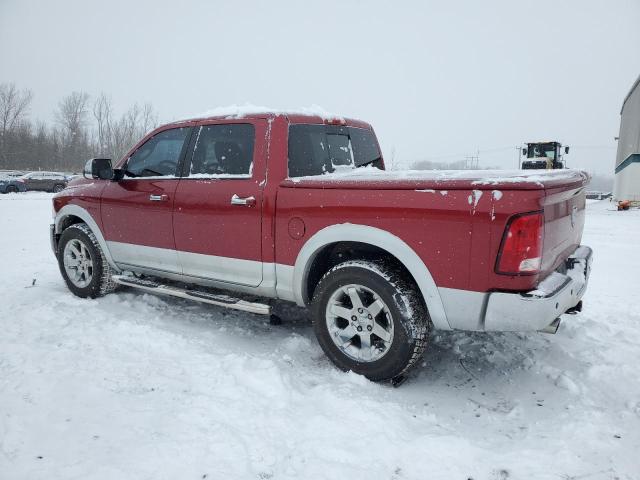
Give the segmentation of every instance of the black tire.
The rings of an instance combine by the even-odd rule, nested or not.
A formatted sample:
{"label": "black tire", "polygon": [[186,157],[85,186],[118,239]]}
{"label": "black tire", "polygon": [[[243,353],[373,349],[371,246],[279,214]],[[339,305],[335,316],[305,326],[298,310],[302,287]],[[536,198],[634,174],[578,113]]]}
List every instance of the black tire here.
{"label": "black tire", "polygon": [[6,193],[18,193],[18,191],[19,191],[17,187],[12,185],[10,185],[6,187]]}
{"label": "black tire", "polygon": [[[424,352],[431,323],[427,309],[416,285],[407,273],[389,263],[380,261],[352,260],[335,266],[324,275],[316,287],[311,304],[315,334],[324,352],[337,367],[344,371],[351,371],[363,375],[373,381],[391,380],[400,382],[419,360]],[[331,300],[344,287],[353,284],[361,286],[377,295],[388,306],[388,314],[384,314],[384,322],[393,322],[392,340],[382,357],[369,361],[360,361],[351,357],[336,345],[328,326],[327,311]],[[369,336],[371,342],[377,337]]]}
{"label": "black tire", "polygon": [[[70,226],[64,230],[58,243],[57,256],[59,268],[68,288],[74,295],[84,298],[94,298],[103,296],[115,290],[118,285],[111,279],[112,271],[100,246],[95,236],[89,227],[83,223],[78,223]],[[91,278],[87,285],[82,287],[75,284],[68,274],[64,262],[64,254],[66,245],[73,240],[80,241],[86,248],[89,252],[91,260],[93,264]]]}
{"label": "black tire", "polygon": [[57,193],[63,190],[64,190],[65,186],[64,184],[56,184],[55,186],[54,184],[52,191],[53,193]]}

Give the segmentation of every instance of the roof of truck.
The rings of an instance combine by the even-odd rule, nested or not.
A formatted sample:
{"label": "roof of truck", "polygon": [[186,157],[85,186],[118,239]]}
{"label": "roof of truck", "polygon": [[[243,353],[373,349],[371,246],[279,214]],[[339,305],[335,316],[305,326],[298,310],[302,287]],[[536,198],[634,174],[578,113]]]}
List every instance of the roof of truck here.
{"label": "roof of truck", "polygon": [[341,125],[355,126],[363,128],[371,128],[370,124],[360,120],[329,112],[321,107],[315,105],[307,108],[287,109],[280,109],[250,105],[233,105],[226,107],[218,107],[189,117],[172,123],[172,124],[207,120],[214,120],[227,119],[231,120],[265,118],[280,116],[285,116],[290,123],[329,123]]}

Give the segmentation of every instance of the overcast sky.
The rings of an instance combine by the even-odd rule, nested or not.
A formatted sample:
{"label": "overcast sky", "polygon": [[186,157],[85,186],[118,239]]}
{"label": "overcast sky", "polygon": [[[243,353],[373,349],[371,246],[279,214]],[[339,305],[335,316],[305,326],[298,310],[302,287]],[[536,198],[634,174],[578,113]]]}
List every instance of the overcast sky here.
{"label": "overcast sky", "polygon": [[394,150],[397,165],[407,166],[419,159],[446,161],[459,160],[480,150],[480,166],[516,167],[518,143],[554,139],[572,146],[567,165],[612,174],[622,101],[640,72],[640,1],[439,1],[433,2],[315,1],[134,1],[0,0],[0,81],[32,89],[35,95],[30,117],[53,121],[53,112],[60,98],[74,90],[83,90],[94,96],[103,91],[109,93],[121,111],[134,102],[151,102],[164,122],[220,106],[249,103],[282,109],[319,105],[330,111],[369,121],[375,127],[388,162]]}

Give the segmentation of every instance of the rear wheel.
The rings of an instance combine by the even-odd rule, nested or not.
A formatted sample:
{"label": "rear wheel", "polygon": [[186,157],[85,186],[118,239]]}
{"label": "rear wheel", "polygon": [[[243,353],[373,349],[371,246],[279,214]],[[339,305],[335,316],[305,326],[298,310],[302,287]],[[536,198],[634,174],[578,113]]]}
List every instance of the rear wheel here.
{"label": "rear wheel", "polygon": [[61,191],[65,188],[65,185],[61,184],[55,184],[52,190],[53,193],[57,193]]}
{"label": "rear wheel", "polygon": [[319,342],[325,353],[340,369],[353,371],[375,381],[402,378],[420,358],[426,345],[430,322],[427,310],[414,283],[405,272],[389,264],[359,260],[353,260],[338,265],[325,274],[318,284],[312,302],[315,332]]}
{"label": "rear wheel", "polygon": [[58,246],[57,254],[60,271],[68,287],[76,296],[94,298],[102,296],[116,289],[116,285],[111,278],[111,269],[95,236],[89,227],[83,223],[70,225],[62,234]]}

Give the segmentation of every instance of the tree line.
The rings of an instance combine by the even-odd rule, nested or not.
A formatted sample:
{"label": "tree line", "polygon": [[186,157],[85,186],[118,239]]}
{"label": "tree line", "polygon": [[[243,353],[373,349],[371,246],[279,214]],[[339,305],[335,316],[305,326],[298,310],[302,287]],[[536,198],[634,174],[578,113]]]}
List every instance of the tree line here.
{"label": "tree line", "polygon": [[31,120],[29,112],[34,93],[28,89],[19,89],[14,83],[0,83],[0,169],[33,170],[45,170],[79,172],[87,159],[95,157],[118,159],[139,139],[158,124],[158,117],[151,104],[134,104],[121,115],[115,116],[112,98],[103,92],[93,99],[87,92],[75,91],[62,98],[57,105],[52,126],[41,120]]}

